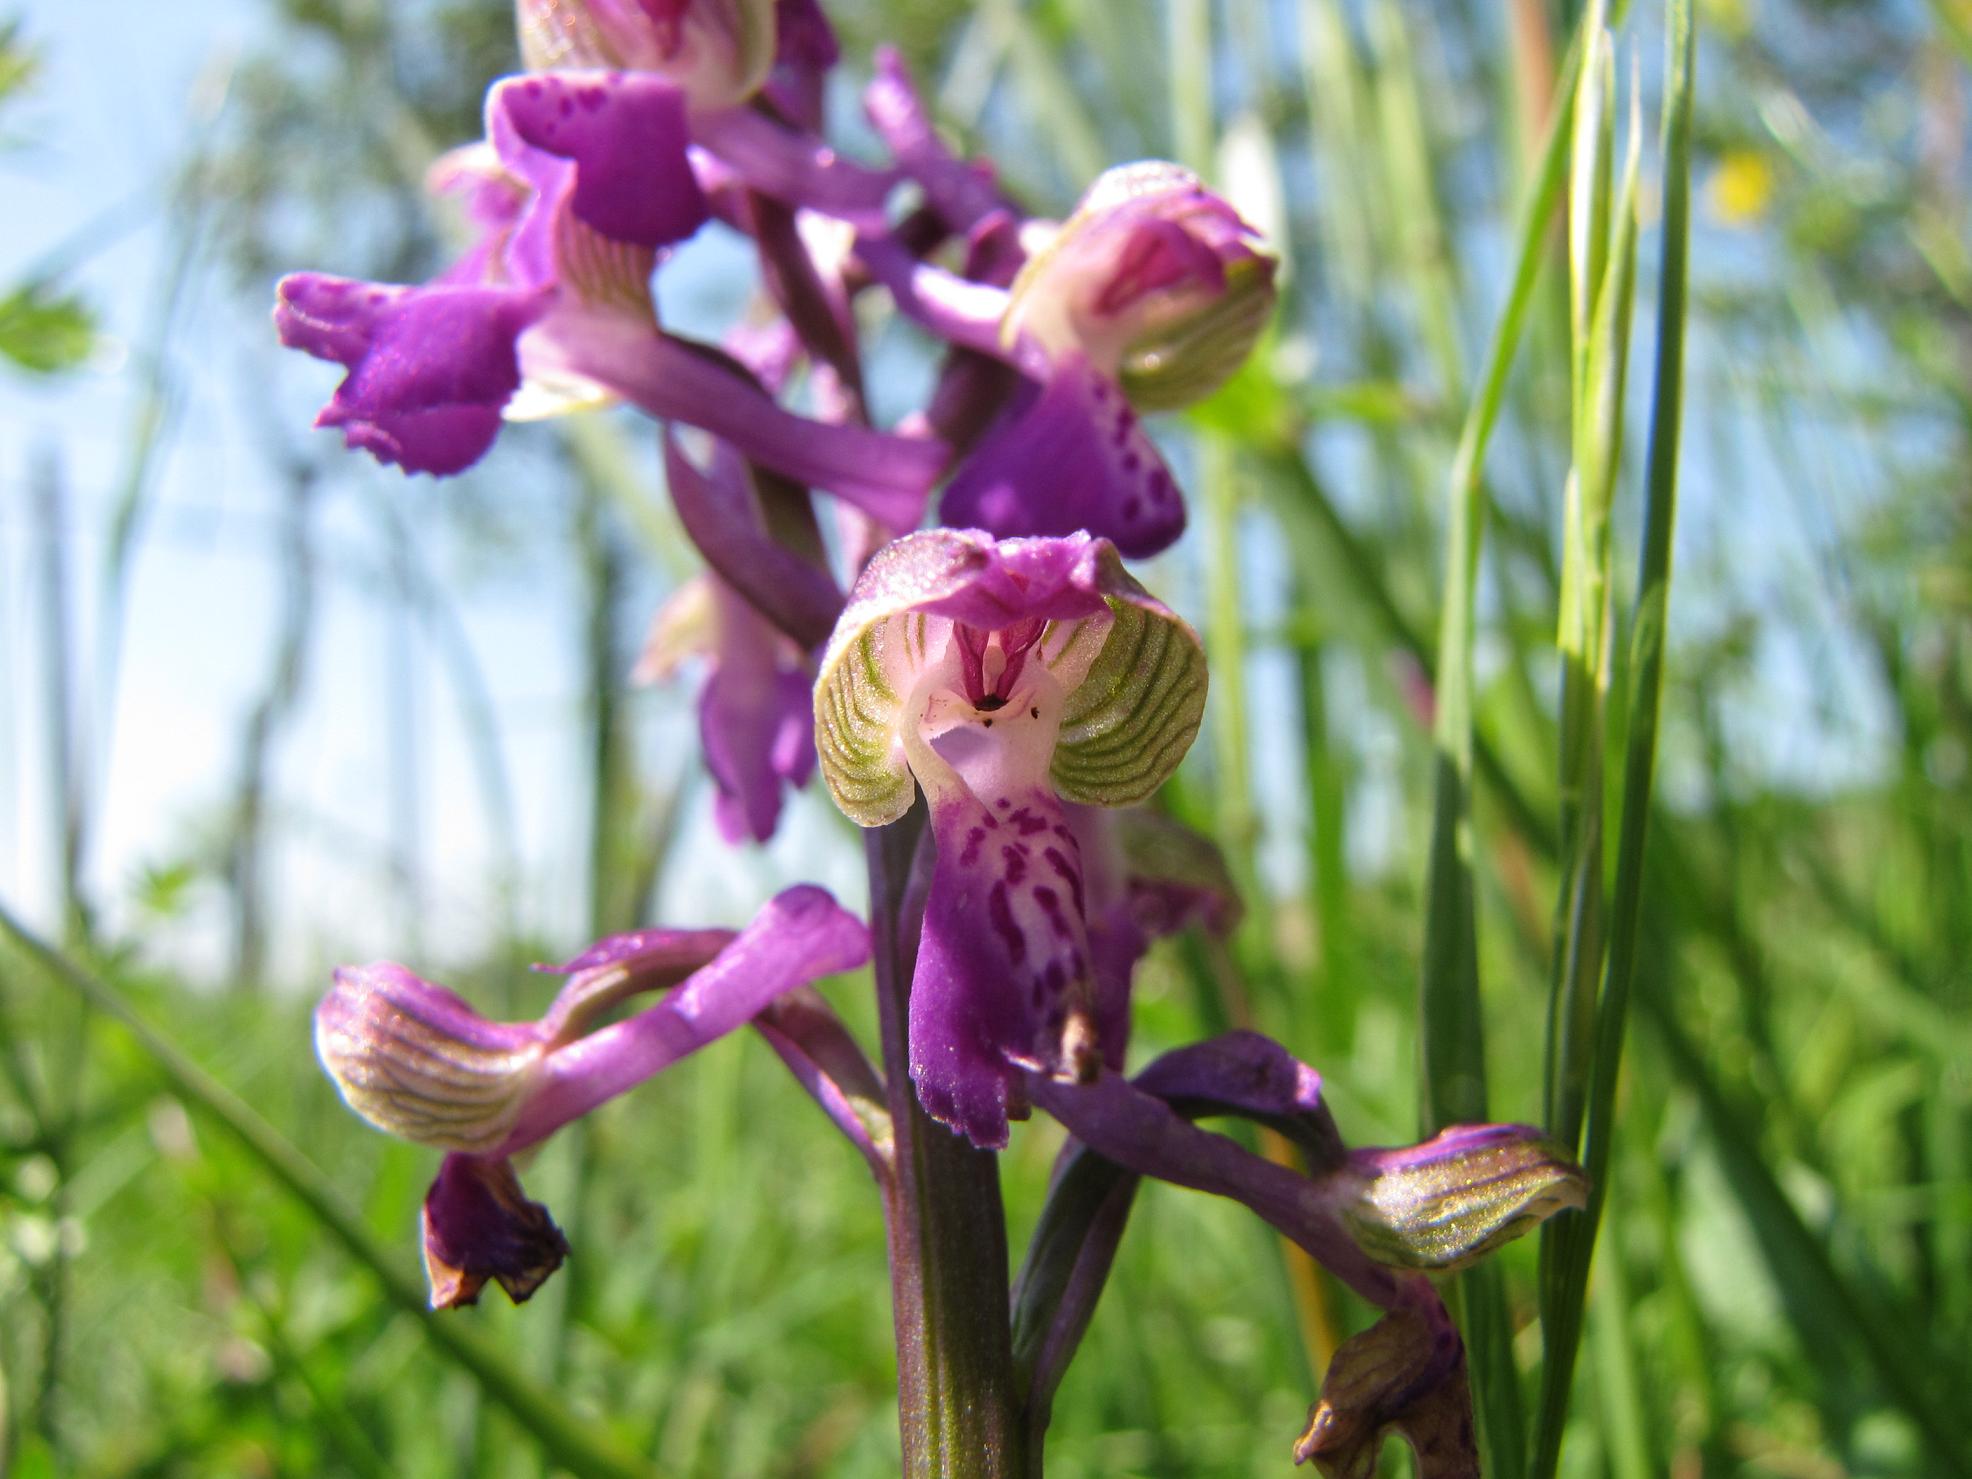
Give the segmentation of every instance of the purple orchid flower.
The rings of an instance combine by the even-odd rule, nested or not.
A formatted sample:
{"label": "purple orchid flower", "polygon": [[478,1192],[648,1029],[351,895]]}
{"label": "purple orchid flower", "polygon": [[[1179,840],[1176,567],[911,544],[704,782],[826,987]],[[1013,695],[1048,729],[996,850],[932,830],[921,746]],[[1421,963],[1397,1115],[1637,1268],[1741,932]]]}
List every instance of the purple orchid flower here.
{"label": "purple orchid flower", "polygon": [[[1478,1479],[1463,1343],[1425,1273],[1455,1270],[1586,1198],[1587,1180],[1535,1128],[1509,1125],[1455,1127],[1421,1145],[1387,1150],[1348,1150],[1322,1099],[1320,1075],[1259,1033],[1236,1032],[1167,1053],[1130,1081],[1107,1071],[1087,1085],[1035,1077],[1032,1097],[1067,1126],[1073,1137],[1058,1166],[1053,1194],[1016,1296],[1033,1361],[1031,1381],[1046,1399],[1085,1327],[1122,1234],[1136,1177],[1146,1175],[1239,1200],[1312,1255],[1365,1300],[1387,1312],[1377,1325],[1339,1348],[1293,1455],[1335,1479],[1370,1479],[1386,1431],[1405,1438],[1432,1479]],[[1250,1118],[1285,1134],[1306,1160],[1307,1175],[1276,1164],[1190,1121],[1227,1114]],[[1091,1151],[1109,1166],[1088,1166]]]}
{"label": "purple orchid flower", "polygon": [[1112,543],[1089,536],[998,541],[978,532],[937,529],[907,536],[880,551],[860,576],[823,659],[815,695],[817,745],[824,777],[837,804],[861,826],[878,826],[904,815],[921,786],[929,804],[936,851],[910,1002],[910,1072],[926,1111],[981,1146],[1003,1146],[1026,1071],[1085,1080],[1122,1047],[1104,1031],[1089,933],[1083,862],[1063,802],[1116,806],[1140,800],[1162,783],[1190,745],[1203,711],[1206,667],[1194,633],[1127,574]]}
{"label": "purple orchid flower", "polygon": [[709,573],[685,584],[660,611],[632,679],[649,683],[670,675],[687,656],[704,655],[709,661],[698,703],[701,744],[716,791],[715,819],[723,837],[731,843],[768,841],[776,829],[785,790],[804,786],[815,768],[809,672],[802,651],[720,577]]}
{"label": "purple orchid flower", "polygon": [[657,73],[572,72],[506,79],[487,94],[487,145],[448,157],[437,183],[464,191],[478,241],[456,267],[422,287],[379,285],[305,272],[281,281],[275,317],[283,343],[343,365],[348,372],[317,423],[341,428],[349,443],[412,472],[457,473],[486,453],[504,419],[529,418],[622,399],[661,420],[685,422],[730,440],[749,457],[797,481],[825,487],[893,527],[911,527],[947,455],[936,442],[809,420],[782,409],[742,368],[718,352],[659,329],[648,282],[661,251],[691,234],[708,218],[708,202],[686,151],[691,136],[683,93]]}
{"label": "purple orchid flower", "polygon": [[[1274,260],[1261,249],[1257,233],[1192,174],[1174,165],[1149,161],[1109,170],[1095,182],[1073,214],[1026,262],[1004,293],[986,282],[959,279],[912,257],[892,239],[865,239],[860,257],[906,312],[956,345],[1003,356],[1028,382],[1000,421],[973,450],[944,493],[943,518],[1002,534],[1061,534],[1083,527],[1111,538],[1127,556],[1148,556],[1172,544],[1184,528],[1184,507],[1171,472],[1139,421],[1139,412],[1185,407],[1218,389],[1245,359],[1266,323],[1275,301]],[[893,77],[877,96],[916,172],[939,184],[953,212],[979,208],[964,174],[903,123],[911,114],[890,96],[900,85]]]}
{"label": "purple orchid flower", "polygon": [[[867,961],[870,946],[864,926],[821,889],[803,885],[777,895],[742,932],[650,930],[608,938],[563,966],[570,978],[545,1015],[534,1022],[489,1022],[462,999],[392,963],[342,969],[314,1015],[317,1055],[352,1109],[388,1133],[448,1151],[423,1208],[424,1246],[434,1308],[472,1303],[490,1278],[517,1302],[526,1298],[564,1259],[568,1246],[545,1209],[525,1198],[509,1159],[571,1121],[759,1015],[788,993]],[[675,986],[657,1004],[614,1024],[600,1025],[609,1010],[638,993]]]}

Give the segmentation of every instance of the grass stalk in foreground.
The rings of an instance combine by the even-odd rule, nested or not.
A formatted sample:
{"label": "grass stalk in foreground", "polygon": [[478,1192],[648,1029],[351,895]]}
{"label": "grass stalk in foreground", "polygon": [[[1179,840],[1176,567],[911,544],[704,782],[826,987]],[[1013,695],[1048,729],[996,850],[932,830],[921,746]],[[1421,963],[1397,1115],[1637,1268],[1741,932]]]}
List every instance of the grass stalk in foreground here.
{"label": "grass stalk in foreground", "polygon": [[39,938],[0,905],[0,933],[51,982],[58,982],[129,1032],[173,1088],[228,1131],[276,1182],[296,1198],[376,1279],[391,1303],[419,1320],[436,1351],[469,1373],[483,1393],[506,1410],[555,1462],[585,1479],[652,1479],[654,1471],[642,1461],[624,1453],[570,1413],[557,1397],[529,1382],[462,1320],[430,1310],[421,1282],[400,1268],[343,1200],[326,1176],[256,1111],[138,1013],[115,986],[89,972]]}
{"label": "grass stalk in foreground", "polygon": [[1532,1475],[1544,1479],[1556,1473],[1579,1342],[1593,1246],[1607,1192],[1617,1080],[1639,941],[1646,835],[1655,765],[1675,516],[1682,403],[1691,141],[1693,22],[1690,0],[1673,0],[1667,32],[1668,58],[1663,123],[1663,244],[1657,307],[1657,344],[1646,478],[1646,503],[1637,597],[1630,627],[1630,693],[1617,848],[1617,874],[1610,904],[1607,967],[1596,1020],[1585,1110],[1584,1167],[1590,1178],[1589,1202],[1579,1217],[1561,1219],[1543,1235],[1552,1270],[1543,1311],[1545,1352]]}
{"label": "grass stalk in foreground", "polygon": [[[1544,240],[1566,170],[1574,88],[1569,85],[1552,119],[1537,172],[1519,218],[1510,291],[1486,351],[1474,397],[1466,413],[1448,482],[1447,558],[1435,683],[1434,792],[1419,1006],[1421,1118],[1423,1131],[1486,1118],[1485,1053],[1479,990],[1471,803],[1473,759],[1473,639],[1476,582],[1484,519],[1481,472],[1543,258]],[[1511,1479],[1524,1469],[1524,1433],[1508,1315],[1497,1269],[1483,1267],[1460,1277],[1452,1292],[1471,1350],[1471,1370],[1489,1473]]]}

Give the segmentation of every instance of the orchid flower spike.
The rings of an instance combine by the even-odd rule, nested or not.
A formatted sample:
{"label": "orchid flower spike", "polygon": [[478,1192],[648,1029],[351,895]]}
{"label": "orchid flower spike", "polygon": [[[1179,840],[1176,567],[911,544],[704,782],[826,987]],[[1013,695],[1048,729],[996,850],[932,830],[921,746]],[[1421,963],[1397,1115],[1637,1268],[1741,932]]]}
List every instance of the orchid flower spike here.
{"label": "orchid flower spike", "polygon": [[[422,1209],[425,1257],[434,1308],[473,1303],[487,1280],[496,1280],[516,1302],[526,1299],[562,1262],[568,1246],[544,1207],[525,1199],[509,1158],[716,1038],[747,1023],[788,993],[864,963],[870,951],[865,927],[819,888],[801,885],[776,896],[742,932],[650,930],[608,938],[560,968],[570,978],[544,1016],[533,1022],[490,1022],[454,993],[389,963],[340,970],[314,1015],[317,1055],[350,1107],[380,1130],[448,1152]],[[639,993],[673,987],[655,1006],[605,1026],[610,1010]]]}
{"label": "orchid flower spike", "polygon": [[822,774],[840,809],[864,827],[893,822],[910,808],[917,786],[926,794],[936,851],[910,1003],[910,1071],[926,1111],[982,1146],[1004,1146],[1024,1071],[1084,1080],[1122,1052],[1115,1033],[1104,1034],[1089,932],[1082,857],[1063,802],[1118,807],[1146,798],[1173,771],[1197,732],[1205,699],[1206,664],[1195,634],[1128,575],[1113,544],[1088,535],[997,541],[977,531],[932,529],[890,543],[865,567],[825,652],[815,693],[816,734]]}

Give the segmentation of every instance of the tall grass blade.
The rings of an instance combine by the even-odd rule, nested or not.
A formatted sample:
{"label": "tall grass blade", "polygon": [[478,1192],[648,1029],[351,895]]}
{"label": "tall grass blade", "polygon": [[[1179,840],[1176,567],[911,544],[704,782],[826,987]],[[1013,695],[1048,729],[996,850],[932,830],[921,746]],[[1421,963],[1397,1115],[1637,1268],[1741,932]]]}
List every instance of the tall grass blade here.
{"label": "tall grass blade", "polygon": [[[1481,471],[1541,264],[1545,234],[1567,169],[1573,86],[1555,112],[1536,176],[1519,218],[1511,284],[1462,427],[1448,483],[1447,562],[1436,666],[1434,791],[1420,991],[1421,1117],[1425,1131],[1486,1118],[1485,1051],[1479,991],[1471,804],[1473,761],[1473,636],[1476,580],[1484,517]],[[1510,1479],[1524,1468],[1523,1431],[1508,1317],[1497,1271],[1485,1265],[1460,1279],[1458,1300],[1471,1351],[1471,1371],[1491,1473]]]}
{"label": "tall grass blade", "polygon": [[1654,777],[1675,513],[1682,405],[1694,47],[1691,0],[1673,0],[1667,34],[1669,52],[1663,124],[1663,246],[1657,306],[1657,344],[1646,478],[1646,504],[1637,598],[1630,629],[1630,693],[1619,825],[1617,871],[1611,903],[1607,968],[1596,1024],[1587,1100],[1583,1162],[1591,1182],[1589,1202],[1580,1217],[1564,1218],[1551,1234],[1552,1272],[1542,1318],[1546,1346],[1532,1475],[1544,1479],[1556,1472],[1579,1341],[1593,1244],[1607,1193],[1615,1093],[1641,923],[1644,847]]}

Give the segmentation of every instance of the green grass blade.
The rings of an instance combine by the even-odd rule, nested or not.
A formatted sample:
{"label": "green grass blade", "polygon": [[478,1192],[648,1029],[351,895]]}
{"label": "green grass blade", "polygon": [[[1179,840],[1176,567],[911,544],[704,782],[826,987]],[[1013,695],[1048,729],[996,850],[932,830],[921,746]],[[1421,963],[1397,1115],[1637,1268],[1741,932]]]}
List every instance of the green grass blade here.
{"label": "green grass blade", "polygon": [[1669,56],[1663,130],[1664,185],[1662,262],[1657,308],[1657,347],[1646,478],[1646,506],[1637,600],[1631,624],[1630,698],[1606,977],[1597,1019],[1587,1103],[1583,1164],[1591,1181],[1590,1199],[1581,1216],[1562,1220],[1551,1236],[1553,1276],[1543,1318],[1546,1353],[1536,1431],[1534,1479],[1548,1479],[1556,1470],[1580,1337],[1590,1262],[1602,1208],[1606,1200],[1615,1094],[1640,932],[1644,852],[1656,758],[1681,432],[1690,178],[1693,24],[1690,0],[1673,0],[1667,36]]}
{"label": "green grass blade", "polygon": [[[1476,582],[1484,514],[1480,473],[1544,255],[1545,236],[1566,172],[1572,103],[1556,107],[1533,185],[1520,213],[1511,285],[1462,428],[1448,486],[1447,563],[1437,657],[1434,786],[1420,997],[1421,1117],[1426,1133],[1448,1124],[1486,1118],[1484,1037],[1479,992],[1471,806],[1473,755],[1473,632]],[[1522,1420],[1504,1294],[1496,1272],[1482,1268],[1462,1277],[1455,1297],[1471,1349],[1471,1371],[1491,1473],[1509,1479],[1524,1469]]]}
{"label": "green grass blade", "polygon": [[[1808,1226],[1774,1175],[1749,1127],[1760,1122],[1757,1108],[1735,1100],[1717,1080],[1678,1020],[1661,987],[1648,987],[1638,994],[1639,1007],[1664,1047],[1680,1081],[1694,1091],[1719,1151],[1727,1182],[1741,1204],[1777,1278],[1791,1280],[1795,1297],[1784,1302],[1790,1315],[1806,1309],[1847,1333],[1845,1347],[1867,1354],[1886,1390],[1918,1426],[1938,1475],[1972,1476],[1972,1432],[1961,1404],[1951,1400],[1956,1368],[1952,1355],[1932,1349],[1925,1314],[1891,1298],[1880,1280],[1846,1278],[1831,1258],[1826,1235]],[[1802,1330],[1803,1344],[1826,1338],[1819,1330]]]}
{"label": "green grass blade", "polygon": [[375,1277],[391,1303],[420,1320],[435,1349],[469,1373],[487,1397],[502,1406],[555,1461],[578,1475],[610,1479],[650,1479],[653,1469],[621,1451],[572,1415],[554,1395],[529,1382],[464,1322],[430,1310],[422,1283],[403,1271],[345,1203],[329,1179],[250,1106],[142,1017],[115,986],[87,971],[37,937],[0,906],[0,930],[44,975],[74,991],[98,1011],[125,1027],[172,1086],[223,1127]]}

